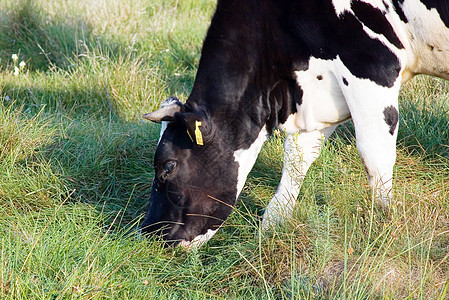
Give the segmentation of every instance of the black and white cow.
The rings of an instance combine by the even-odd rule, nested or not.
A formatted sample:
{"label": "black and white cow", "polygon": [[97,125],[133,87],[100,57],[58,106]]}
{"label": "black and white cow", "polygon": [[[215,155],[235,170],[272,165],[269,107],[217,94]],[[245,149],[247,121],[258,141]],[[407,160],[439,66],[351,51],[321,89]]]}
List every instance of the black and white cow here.
{"label": "black and white cow", "polygon": [[449,79],[449,0],[218,0],[217,8],[204,42],[199,66],[193,89],[185,104],[181,104],[175,97],[164,102],[160,110],[143,116],[147,119],[162,123],[161,135],[154,159],[155,176],[148,208],[142,227],[144,232],[159,232],[167,242],[188,247],[202,244],[212,236],[229,215],[262,146],[275,126],[286,131],[284,168],[279,186],[263,217],[262,227],[268,228],[292,213],[302,180],[313,161],[318,157],[322,142],[332,134],[337,125],[352,118],[355,128],[357,146],[371,185],[382,205],[389,205],[398,123],[398,96],[401,83],[418,74],[427,74]]}

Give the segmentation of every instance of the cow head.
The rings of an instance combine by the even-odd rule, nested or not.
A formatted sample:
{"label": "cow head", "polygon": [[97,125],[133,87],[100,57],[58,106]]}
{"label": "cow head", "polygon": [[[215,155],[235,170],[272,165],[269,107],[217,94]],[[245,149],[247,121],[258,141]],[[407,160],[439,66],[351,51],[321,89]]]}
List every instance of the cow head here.
{"label": "cow head", "polygon": [[154,159],[154,168],[155,174],[150,199],[145,218],[142,224],[143,233],[159,234],[169,244],[175,245],[180,244],[187,247],[199,245],[208,240],[215,232],[229,215],[235,203],[237,197],[238,165],[234,158],[234,153],[224,138],[220,136],[218,128],[215,128],[205,111],[192,111],[187,105],[183,105],[178,99],[171,97],[164,102],[158,111],[144,115],[143,118],[153,121],[162,123],[161,133]]}

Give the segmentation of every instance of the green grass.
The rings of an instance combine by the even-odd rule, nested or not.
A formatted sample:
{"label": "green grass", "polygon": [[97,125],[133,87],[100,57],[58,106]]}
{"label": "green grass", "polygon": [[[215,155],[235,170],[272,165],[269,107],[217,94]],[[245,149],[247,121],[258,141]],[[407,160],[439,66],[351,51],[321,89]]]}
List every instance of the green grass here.
{"label": "green grass", "polygon": [[[155,241],[140,238],[136,231],[148,200],[153,175],[152,160],[158,136],[158,126],[140,120],[141,114],[153,110],[170,94],[186,99],[193,84],[202,40],[215,5],[213,0],[42,1],[38,0],[5,0],[0,3],[0,174],[0,299],[286,299],[447,299],[449,284],[449,225],[449,86],[447,82],[420,76],[404,86],[402,93],[397,165],[395,169],[395,209],[388,215],[374,205],[356,148],[351,124],[344,125],[326,144],[320,157],[311,169],[301,190],[294,218],[272,233],[259,232],[259,217],[275,190],[282,166],[282,135],[273,136],[264,147],[244,189],[238,206],[218,234],[201,249],[188,253],[178,249],[165,249]],[[14,68],[23,60],[27,65],[14,75]],[[12,61],[12,54],[18,54],[19,60]]]}

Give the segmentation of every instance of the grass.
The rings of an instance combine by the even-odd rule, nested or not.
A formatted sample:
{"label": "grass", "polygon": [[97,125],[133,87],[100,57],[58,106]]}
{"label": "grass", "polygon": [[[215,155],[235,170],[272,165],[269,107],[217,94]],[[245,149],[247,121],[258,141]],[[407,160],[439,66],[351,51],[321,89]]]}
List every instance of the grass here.
{"label": "grass", "polygon": [[[135,229],[145,210],[153,177],[152,158],[158,137],[158,126],[141,121],[140,115],[155,108],[172,93],[185,100],[193,84],[202,40],[215,5],[211,0],[44,1],[36,0],[7,0],[0,3],[0,191],[0,298],[5,299],[222,299],[226,298],[249,299],[447,299],[449,284],[449,130],[448,82],[420,76],[405,85],[402,92],[397,164],[395,168],[395,210],[387,215],[374,205],[355,145],[352,124],[345,125],[327,142],[320,157],[311,169],[302,188],[294,218],[271,233],[259,232],[259,217],[275,190],[282,166],[282,134],[273,136],[265,145],[244,189],[238,206],[219,233],[201,249],[188,253],[175,249],[165,249],[155,241],[140,238]],[[22,60],[27,63],[16,76],[13,69]],[[12,54],[18,54],[18,61],[12,61]]]}

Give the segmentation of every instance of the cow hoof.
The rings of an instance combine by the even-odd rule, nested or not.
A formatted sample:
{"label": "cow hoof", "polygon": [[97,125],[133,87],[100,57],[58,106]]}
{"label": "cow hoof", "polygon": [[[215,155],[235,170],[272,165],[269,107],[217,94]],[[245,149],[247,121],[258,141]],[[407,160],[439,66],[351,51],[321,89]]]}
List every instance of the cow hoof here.
{"label": "cow hoof", "polygon": [[282,216],[266,210],[262,218],[261,224],[260,226],[262,231],[273,231],[277,227],[283,224],[284,224],[285,220]]}
{"label": "cow hoof", "polygon": [[392,200],[392,191],[387,192],[383,191],[378,191],[375,196],[376,200],[376,201],[381,208],[385,210],[389,210],[392,206],[393,201]]}
{"label": "cow hoof", "polygon": [[269,231],[273,229],[277,224],[277,222],[273,222],[273,220],[269,219],[268,219],[264,217],[262,220],[260,227],[262,231]]}

